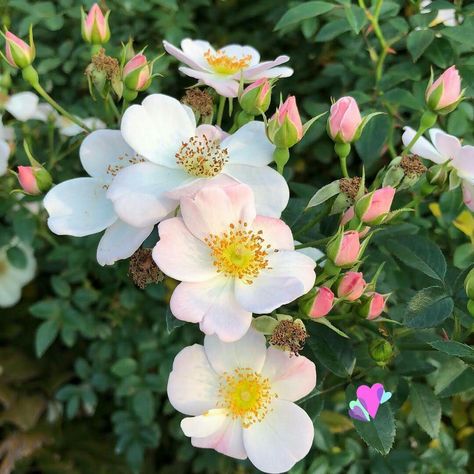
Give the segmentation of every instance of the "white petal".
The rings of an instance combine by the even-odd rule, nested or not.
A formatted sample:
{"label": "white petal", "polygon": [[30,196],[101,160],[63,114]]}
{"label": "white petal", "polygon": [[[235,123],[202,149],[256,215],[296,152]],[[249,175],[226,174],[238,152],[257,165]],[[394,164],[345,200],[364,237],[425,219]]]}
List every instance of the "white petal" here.
{"label": "white petal", "polygon": [[258,215],[273,217],[279,217],[288,204],[289,196],[289,190],[288,185],[284,177],[275,170],[267,166],[259,166],[237,165],[226,165],[224,172],[236,180],[251,187],[255,197],[256,209]]}
{"label": "white petal", "polygon": [[217,376],[210,366],[204,351],[203,346],[196,344],[182,349],[174,359],[173,368],[169,376],[167,390],[169,401],[174,408],[182,413],[195,416],[203,413],[216,407],[218,402],[218,398],[219,381]]}
{"label": "white petal", "polygon": [[22,285],[14,279],[10,278],[8,272],[7,274],[0,276],[0,308],[12,307],[19,301],[21,297],[21,293]]}
{"label": "white petal", "polygon": [[238,59],[242,59],[246,56],[251,56],[249,64],[249,67],[259,64],[260,60],[260,54],[256,49],[251,46],[246,45],[244,46],[236,44],[228,44],[218,50],[231,57],[234,56]]}
{"label": "white petal", "polygon": [[87,135],[81,145],[79,153],[82,165],[86,171],[90,176],[101,180],[105,183],[109,183],[118,172],[121,169],[137,161],[137,155],[133,149],[125,142],[119,130],[98,130]]}
{"label": "white petal", "polygon": [[0,140],[0,176],[3,176],[6,172],[8,168],[8,160],[10,153],[10,148],[7,142],[3,140]]}
{"label": "white petal", "polygon": [[223,428],[227,421],[227,414],[225,410],[221,409],[214,409],[206,412],[202,415],[189,418],[184,418],[181,422],[181,427],[185,435],[189,437],[205,438],[212,435]]}
{"label": "white petal", "polygon": [[289,57],[285,55],[281,55],[272,61],[265,61],[258,64],[245,70],[243,74],[245,79],[249,80],[253,80],[262,77],[268,77],[264,73],[273,68],[289,61]]}
{"label": "white petal", "polygon": [[[198,51],[194,54],[187,54],[167,41],[163,41],[164,48],[168,53],[176,58],[183,63],[194,69],[201,70],[206,69],[207,63],[202,52]],[[188,41],[193,41],[189,40],[183,40],[183,42]]]}
{"label": "white petal", "polygon": [[238,94],[239,82],[231,77],[227,76],[220,76],[214,73],[209,72],[199,71],[183,66],[178,69],[185,75],[201,80],[199,81],[215,89],[217,93],[225,97],[237,97]]}
{"label": "white petal", "polygon": [[208,42],[203,40],[193,40],[186,38],[181,41],[181,47],[183,52],[188,58],[192,58],[195,63],[196,63],[204,69],[209,69],[209,65],[205,57],[205,53],[209,51],[213,54],[215,54],[215,50],[212,45]]}
{"label": "white petal", "polygon": [[258,215],[252,225],[252,229],[255,231],[262,231],[261,237],[265,240],[265,243],[271,246],[273,250],[278,249],[293,250],[294,246],[292,233],[290,228],[280,219],[268,217]]}
{"label": "white petal", "polygon": [[221,142],[221,147],[228,149],[228,156],[229,164],[235,164],[257,166],[263,166],[269,164],[273,159],[273,153],[275,149],[274,145],[269,141],[265,133],[265,123],[257,121],[252,121],[243,126],[239,130]]}
{"label": "white petal", "polygon": [[133,165],[121,170],[113,180],[107,192],[107,197],[113,201],[115,210],[120,218],[131,225],[141,227],[157,223],[177,207],[178,202],[166,196],[166,192],[185,183],[188,177],[184,171],[177,169],[173,169],[147,162]]}
{"label": "white petal", "polygon": [[39,99],[37,95],[31,92],[27,91],[28,92],[23,92],[12,95],[8,100],[5,106],[6,110],[18,120],[21,121],[26,121],[33,118],[38,107]]}
{"label": "white petal", "polygon": [[316,385],[316,369],[315,364],[304,356],[295,357],[284,351],[270,346],[267,351],[267,355],[261,375],[270,379],[272,385],[272,389],[277,393],[279,399],[293,401],[297,401],[310,393]]}
{"label": "white petal", "polygon": [[238,368],[248,368],[260,373],[264,364],[267,352],[265,336],[251,327],[242,338],[234,342],[230,343],[223,342],[216,336],[205,336],[204,341],[204,347],[206,355],[213,369],[219,374],[225,372],[232,372]]}
{"label": "white petal", "polygon": [[[305,255],[306,255],[316,262],[317,261],[321,259],[321,257],[325,257],[325,253],[320,250],[316,248],[312,247],[306,247],[308,248],[298,249],[297,251]],[[296,240],[294,242],[295,245],[299,245],[302,243]],[[323,262],[319,261],[318,264],[319,266],[323,266]]]}
{"label": "white petal", "polygon": [[153,230],[153,225],[141,228],[131,226],[118,219],[114,224],[107,228],[99,243],[97,251],[97,260],[100,265],[112,265],[118,260],[129,258],[140,246]]}
{"label": "white petal", "polygon": [[255,81],[262,78],[284,78],[292,76],[294,72],[293,68],[287,67],[273,67],[266,70],[260,72],[254,73],[250,76],[251,72],[247,72],[246,77],[246,81]]}
{"label": "white petal", "polygon": [[182,185],[172,189],[166,193],[166,197],[176,200],[180,200],[184,197],[193,197],[201,188],[215,186],[220,187],[234,184],[238,184],[238,181],[222,173],[212,178],[199,178],[188,180]]}
{"label": "white petal", "polygon": [[51,231],[59,235],[70,235],[79,237],[96,233],[105,229],[115,222],[117,217],[114,211],[112,202],[106,198],[106,190],[101,182],[93,178],[77,178],[60,183],[53,187],[44,198],[44,206],[49,214],[48,225]]}
{"label": "white petal", "polygon": [[203,240],[211,234],[218,235],[229,230],[230,223],[236,225],[239,221],[251,224],[254,220],[256,216],[254,197],[252,191],[248,186],[241,184],[237,184],[223,187],[207,187],[198,192],[193,198],[185,197],[181,200],[181,210],[185,224],[190,231],[198,238]]}
{"label": "white petal", "polygon": [[122,134],[126,142],[138,153],[153,162],[173,168],[178,168],[175,156],[182,143],[189,140],[195,133],[196,125],[180,102],[173,98],[162,94],[153,94],[145,98],[141,105],[132,105],[126,110],[122,118],[121,127]]}
{"label": "white petal", "polygon": [[186,282],[180,283],[174,291],[170,303],[171,311],[178,319],[190,322],[200,322],[200,329],[208,335],[215,334],[223,341],[230,342],[240,339],[247,331],[251,323],[251,313],[241,308],[235,300],[232,279],[221,277],[217,277],[211,280],[204,282],[190,283]]}
{"label": "white petal", "polygon": [[159,224],[159,234],[160,238],[153,251],[153,258],[161,270],[167,275],[177,280],[183,281],[194,282],[205,281],[213,278],[218,275],[213,264],[213,259],[209,247],[190,233],[181,218],[172,218],[164,221]]}
{"label": "white petal", "polygon": [[472,211],[474,211],[474,183],[468,182],[469,181],[464,181],[462,186],[463,192],[463,199],[466,206]]}
{"label": "white petal", "polygon": [[291,302],[308,292],[314,286],[315,276],[314,268],[316,264],[312,259],[296,251],[288,250],[282,250],[268,255],[269,268],[261,271],[251,284],[246,283],[241,280],[236,280],[235,295],[237,300],[246,310],[259,314],[270,312],[283,305]]}
{"label": "white petal", "polygon": [[467,180],[474,181],[474,146],[467,145],[469,146],[463,146],[462,148],[452,161],[452,165],[457,171],[458,176],[462,178]]}
{"label": "white petal", "polygon": [[[411,153],[415,154],[423,158],[427,159],[436,163],[444,163],[448,158],[441,155],[424,137],[420,137],[411,148]],[[405,147],[409,144],[414,137],[415,137],[416,133],[412,128],[408,127],[404,127],[404,132],[402,136],[402,141]]]}
{"label": "white petal", "polygon": [[250,461],[260,470],[267,473],[281,473],[286,472],[307,455],[312,445],[314,434],[314,428],[311,420],[304,410],[292,402],[276,399],[272,405],[272,409],[261,422],[255,423],[243,432],[244,445]]}
{"label": "white petal", "polygon": [[434,146],[440,155],[448,159],[452,159],[457,155],[461,148],[461,143],[457,137],[448,134],[441,130],[436,128],[432,128],[429,132],[431,140]]}

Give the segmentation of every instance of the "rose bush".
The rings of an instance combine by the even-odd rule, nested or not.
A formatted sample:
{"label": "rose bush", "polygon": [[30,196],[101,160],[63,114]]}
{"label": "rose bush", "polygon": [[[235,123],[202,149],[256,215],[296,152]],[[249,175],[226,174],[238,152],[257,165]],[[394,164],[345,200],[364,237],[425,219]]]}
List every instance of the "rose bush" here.
{"label": "rose bush", "polygon": [[[0,81],[2,117],[0,133],[0,472],[250,472],[332,473],[395,472],[470,472],[474,439],[474,383],[472,335],[474,310],[474,162],[473,55],[474,8],[466,2],[365,0],[290,2],[227,2],[210,5],[205,1],[104,2],[77,7],[72,0],[35,2],[12,0],[2,10],[6,31]],[[348,417],[358,385],[384,384],[383,404],[369,423]]]}

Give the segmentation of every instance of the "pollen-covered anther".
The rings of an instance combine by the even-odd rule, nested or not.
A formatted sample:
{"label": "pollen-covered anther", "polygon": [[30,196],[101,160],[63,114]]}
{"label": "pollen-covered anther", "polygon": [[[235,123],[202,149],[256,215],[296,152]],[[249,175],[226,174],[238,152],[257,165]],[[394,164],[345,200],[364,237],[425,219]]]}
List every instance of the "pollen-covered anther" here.
{"label": "pollen-covered anther", "polygon": [[183,142],[179,150],[175,155],[177,163],[185,169],[185,171],[193,176],[202,178],[213,177],[219,174],[228,160],[228,150],[221,148],[219,140],[211,140],[205,135],[195,135],[187,142]]}
{"label": "pollen-covered anther", "polygon": [[205,238],[205,242],[211,250],[211,254],[214,259],[213,263],[218,272],[226,276],[237,278],[250,285],[263,269],[269,268],[268,256],[271,246],[266,244],[261,230],[257,231],[248,229],[248,224],[240,221],[238,224],[230,224],[229,229],[225,232],[219,235],[212,234]]}
{"label": "pollen-covered anther", "polygon": [[210,49],[204,53],[204,57],[210,66],[212,67],[215,72],[223,74],[234,74],[248,67],[252,59],[252,55],[248,54],[239,58],[236,56],[230,56],[226,54],[224,50],[217,50],[214,54]]}
{"label": "pollen-covered anther", "polygon": [[271,385],[269,379],[257,373],[250,368],[236,368],[232,373],[225,372],[221,375],[218,395],[219,395],[218,407],[226,410],[229,416],[235,419],[240,419],[243,428],[248,428],[253,424],[262,421],[270,409],[271,401],[278,396],[271,391]]}

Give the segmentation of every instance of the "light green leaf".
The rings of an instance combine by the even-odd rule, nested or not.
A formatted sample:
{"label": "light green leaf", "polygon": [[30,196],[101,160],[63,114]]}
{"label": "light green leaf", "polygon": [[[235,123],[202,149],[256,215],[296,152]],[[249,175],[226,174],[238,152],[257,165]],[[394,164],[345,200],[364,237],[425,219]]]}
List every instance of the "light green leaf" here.
{"label": "light green leaf", "polygon": [[323,203],[340,192],[339,180],[335,180],[319,189],[310,200],[307,206],[309,208],[317,206]]}

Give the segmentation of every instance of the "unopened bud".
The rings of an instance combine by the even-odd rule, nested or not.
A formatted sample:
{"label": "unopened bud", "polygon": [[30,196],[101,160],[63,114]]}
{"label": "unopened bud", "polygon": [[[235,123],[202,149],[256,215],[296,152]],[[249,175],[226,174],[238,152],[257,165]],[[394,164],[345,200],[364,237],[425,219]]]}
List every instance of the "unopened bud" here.
{"label": "unopened bud", "polygon": [[387,340],[383,339],[373,339],[369,344],[368,351],[371,358],[376,361],[378,365],[385,365],[391,358],[393,353],[393,349],[391,345]]}

